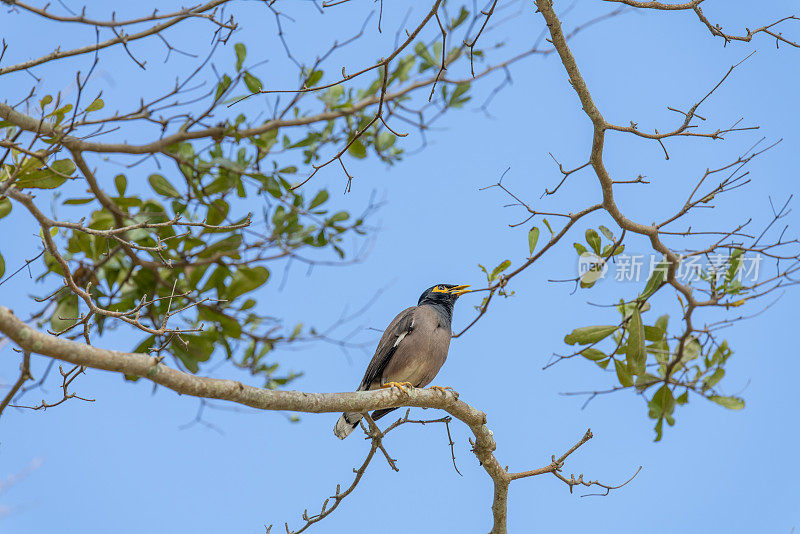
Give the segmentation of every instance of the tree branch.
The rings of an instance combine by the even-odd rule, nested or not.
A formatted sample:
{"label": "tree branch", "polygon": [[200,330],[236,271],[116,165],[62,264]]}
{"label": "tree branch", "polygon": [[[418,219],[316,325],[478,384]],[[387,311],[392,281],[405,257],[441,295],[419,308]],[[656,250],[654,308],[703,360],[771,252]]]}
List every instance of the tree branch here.
{"label": "tree branch", "polygon": [[20,366],[20,374],[18,379],[11,387],[8,393],[0,402],[0,416],[12,400],[24,383],[26,381],[33,378],[30,373],[30,353],[24,351],[23,360]]}
{"label": "tree branch", "polygon": [[[6,67],[0,67],[0,75],[22,70],[66,57],[89,53],[121,43],[126,46],[128,42],[154,35],[184,20],[205,12],[225,3],[230,0],[214,0],[203,5],[177,15],[171,19],[134,34],[127,34],[120,32],[112,39],[95,44],[64,51],[58,49],[45,56]],[[233,30],[237,26],[233,25],[229,29]]]}

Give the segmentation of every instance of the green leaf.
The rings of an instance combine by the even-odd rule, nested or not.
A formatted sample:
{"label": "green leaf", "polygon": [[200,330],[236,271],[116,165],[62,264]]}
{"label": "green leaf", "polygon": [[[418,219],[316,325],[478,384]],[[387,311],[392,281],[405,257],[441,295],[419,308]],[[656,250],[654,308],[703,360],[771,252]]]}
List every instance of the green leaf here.
{"label": "green leaf", "polygon": [[728,346],[727,340],[723,340],[723,341],[717,348],[714,352],[710,359],[707,358],[706,366],[710,367],[717,364],[721,364],[725,363],[732,353],[732,352]]}
{"label": "green leaf", "polygon": [[441,42],[437,40],[437,41],[433,43],[432,47],[433,49],[433,53],[437,61],[437,63],[441,60],[442,54],[443,46],[442,42]]}
{"label": "green leaf", "polygon": [[219,225],[224,221],[228,214],[230,207],[228,203],[222,199],[217,199],[208,205],[206,216],[206,223],[213,226]]}
{"label": "green leaf", "polygon": [[453,93],[447,102],[448,107],[458,108],[462,107],[464,103],[468,102],[472,98],[468,96],[463,96],[470,88],[470,83],[468,82],[457,84],[457,86]]}
{"label": "green leaf", "polygon": [[604,246],[601,256],[605,258],[609,257],[609,256],[613,249],[613,256],[619,255],[623,253],[625,249],[625,244],[620,244],[615,247],[613,243],[611,243]]}
{"label": "green leaf", "polygon": [[657,442],[662,439],[663,431],[663,423],[664,419],[663,418],[659,418],[656,425],[654,429],[656,433],[656,438],[653,440]]}
{"label": "green leaf", "polygon": [[326,90],[320,97],[321,100],[329,106],[332,107],[336,105],[344,93],[344,88],[340,85],[336,85]]}
{"label": "green leaf", "polygon": [[236,59],[235,67],[237,71],[240,71],[245,60],[246,56],[246,46],[242,43],[235,43],[234,47]]}
{"label": "green leaf", "polygon": [[655,323],[655,327],[659,329],[662,334],[662,338],[666,334],[668,326],[669,315],[666,314],[661,316],[657,319]]}
{"label": "green leaf", "polygon": [[462,24],[466,20],[469,15],[469,11],[462,5],[458,16],[454,18],[451,22],[450,27],[454,29]]}
{"label": "green leaf", "polygon": [[[437,63],[433,57],[428,50],[425,44],[421,42],[417,42],[414,48],[415,52],[419,56],[423,59],[430,65]],[[422,69],[428,65],[419,67],[421,71]]]}
{"label": "green leaf", "polygon": [[[416,58],[412,55],[408,55],[401,59],[397,63],[397,67],[390,77],[393,79],[398,79],[402,81],[408,80],[410,71],[416,62]],[[382,77],[379,76],[367,90],[366,94],[374,94],[381,85]]]}
{"label": "green leaf", "polygon": [[215,94],[215,101],[220,99],[224,94],[230,86],[232,82],[231,78],[226,73],[219,82],[216,89]]}
{"label": "green leaf", "polygon": [[155,192],[163,196],[174,198],[181,198],[181,196],[177,190],[173,187],[167,179],[160,175],[156,174],[149,175],[148,181]]}
{"label": "green leaf", "polygon": [[633,379],[626,365],[618,360],[615,359],[614,362],[617,376],[620,383],[623,387],[628,387],[633,386]]}
{"label": "green leaf", "polygon": [[254,290],[264,284],[268,280],[270,273],[264,266],[259,266],[254,268],[245,267],[241,267],[234,272],[232,280],[227,289],[227,296],[230,301],[239,296]]}
{"label": "green leaf", "polygon": [[261,180],[263,184],[265,190],[271,195],[276,198],[281,198],[282,194],[279,182],[272,176],[264,176]]}
{"label": "green leaf", "polygon": [[75,198],[73,199],[69,199],[63,202],[64,205],[82,205],[90,203],[95,200],[97,199],[93,198]]}
{"label": "green leaf", "polygon": [[330,196],[326,190],[320,190],[313,199],[309,205],[309,210],[312,210],[326,202]]}
{"label": "green leaf", "polygon": [[626,303],[622,298],[617,306],[618,311],[622,314],[624,319],[628,319],[632,314],[634,309],[638,308],[642,313],[647,311],[651,308],[649,303],[640,304],[639,302],[634,301]]}
{"label": "green leaf", "polygon": [[637,376],[634,385],[638,393],[642,393],[655,384],[661,382],[661,379],[655,376],[645,372]]}
{"label": "green leaf", "polygon": [[289,341],[296,339],[299,334],[301,333],[303,325],[302,323],[298,323],[294,328],[292,333],[289,337]]}
{"label": "green leaf", "polygon": [[342,222],[350,218],[350,214],[344,211],[341,211],[336,213],[329,219],[330,224],[334,224],[340,222]]}
{"label": "green leaf", "polygon": [[55,116],[56,118],[56,125],[60,124],[63,119],[68,112],[72,110],[73,107],[71,103],[55,110],[46,116],[50,117]]}
{"label": "green leaf", "polygon": [[[199,369],[199,362],[208,361],[214,348],[214,344],[209,340],[201,336],[184,334],[180,337],[176,336],[170,344],[170,348],[175,355],[179,358],[189,371],[196,373]],[[187,343],[186,347],[183,343],[184,339]]]}
{"label": "green leaf", "polygon": [[601,325],[597,326],[580,327],[574,330],[564,338],[565,343],[572,345],[578,344],[585,345],[597,343],[610,335],[618,329],[618,326],[612,325]]}
{"label": "green leaf", "polygon": [[63,276],[63,272],[61,266],[54,257],[47,252],[45,252],[44,259],[43,257],[44,262],[48,269],[48,270]]}
{"label": "green leaf", "polygon": [[5,272],[5,261],[1,253],[0,256],[0,280],[1,280]]}
{"label": "green leaf", "polygon": [[703,379],[703,390],[705,390],[714,387],[725,375],[725,369],[718,368],[713,374]]}
{"label": "green leaf", "polygon": [[54,189],[66,182],[66,178],[56,174],[48,169],[41,170],[36,170],[26,174],[21,178],[17,180],[16,185],[21,189],[25,188]]}
{"label": "green leaf", "polygon": [[222,312],[201,304],[198,308],[198,319],[203,320],[212,321],[219,324],[224,335],[231,338],[239,338],[242,333],[242,328],[238,321]]}
{"label": "green leaf", "polygon": [[613,233],[606,227],[602,225],[598,228],[604,236],[609,240],[613,242],[614,241],[615,241]]}
{"label": "green leaf", "polygon": [[359,159],[363,159],[367,157],[366,149],[364,145],[359,138],[352,142],[348,148],[348,153],[352,156]]}
{"label": "green leaf", "polygon": [[98,210],[93,212],[90,220],[89,227],[93,229],[100,230],[107,230],[111,228],[114,224],[114,219],[110,212],[103,210]]}
{"label": "green leaf", "polygon": [[12,205],[11,201],[7,198],[2,198],[0,201],[0,219],[1,219],[8,215],[12,210]]}
{"label": "green leaf", "polygon": [[40,105],[43,110],[48,104],[52,102],[53,98],[51,95],[47,95],[40,100]]}
{"label": "green leaf", "polygon": [[470,82],[464,82],[457,85],[455,89],[451,98],[451,102],[455,100],[461,96],[469,90],[470,86]]}
{"label": "green leaf", "polygon": [[312,87],[318,84],[321,79],[323,75],[323,70],[316,70],[311,73],[306,81],[306,87]]}
{"label": "green leaf", "polygon": [[708,397],[710,400],[726,408],[733,410],[742,410],[745,406],[745,401],[741,398],[730,396],[715,396],[717,395]]}
{"label": "green leaf", "polygon": [[53,314],[50,321],[51,329],[57,333],[77,323],[78,309],[78,297],[70,292],[66,297],[59,301]]}
{"label": "green leaf", "polygon": [[490,282],[494,280],[505,270],[511,265],[511,260],[505,260],[499,265],[495,268],[489,276],[489,280]]}
{"label": "green leaf", "polygon": [[729,260],[729,267],[726,273],[725,278],[725,283],[730,283],[735,276],[741,265],[741,257],[745,251],[742,249],[734,249],[731,254]]}
{"label": "green leaf", "polygon": [[538,227],[534,226],[530,231],[528,237],[529,250],[531,255],[533,255],[540,233]]}
{"label": "green leaf", "polygon": [[396,141],[396,136],[390,132],[384,131],[379,134],[375,143],[376,148],[380,151],[384,151],[394,145]]}
{"label": "green leaf", "polygon": [[592,261],[591,266],[581,277],[580,282],[580,288],[591,288],[603,275],[603,263],[598,257],[593,254],[586,252],[584,256]]}
{"label": "green leaf", "polygon": [[123,208],[137,207],[142,206],[143,202],[140,198],[134,197],[113,197],[112,199],[115,204]]}
{"label": "green leaf", "polygon": [[124,197],[126,191],[127,185],[127,180],[124,174],[120,174],[115,177],[115,186],[120,196]]}
{"label": "green leaf", "polygon": [[595,230],[591,229],[586,229],[585,235],[587,242],[591,247],[598,256],[601,252],[601,240],[599,236]]}
{"label": "green leaf", "polygon": [[155,340],[155,336],[152,335],[145,338],[132,352],[135,353],[148,354],[150,350],[154,344]]}
{"label": "green leaf", "polygon": [[554,237],[554,232],[551,227],[550,224],[546,218],[545,219],[544,217],[543,222],[548,229],[552,237],[553,235]]}
{"label": "green leaf", "polygon": [[640,296],[640,299],[647,299],[659,289],[664,281],[669,264],[669,263],[666,259],[662,259],[656,266],[647,282],[644,290]]}
{"label": "green leaf", "polygon": [[202,250],[198,255],[198,258],[208,258],[218,254],[227,255],[229,256],[236,255],[243,241],[243,237],[239,234],[235,234],[216,242]]}
{"label": "green leaf", "polygon": [[644,325],[645,340],[650,341],[659,341],[663,336],[663,331],[655,326]]}
{"label": "green leaf", "polygon": [[57,160],[50,164],[50,168],[60,174],[65,175],[71,175],[75,172],[76,168],[75,164],[72,160],[68,159],[64,159],[60,160]]}
{"label": "green leaf", "polygon": [[628,336],[626,352],[628,367],[633,375],[638,375],[643,374],[645,370],[646,355],[645,348],[645,334],[639,310],[636,307],[627,325]]}
{"label": "green leaf", "polygon": [[261,81],[257,78],[248,72],[245,72],[243,77],[246,86],[252,93],[256,93],[260,92],[263,86]]}
{"label": "green leaf", "polygon": [[702,348],[697,338],[691,335],[684,345],[684,347],[681,358],[681,362],[684,363],[695,359],[699,357]]}
{"label": "green leaf", "polygon": [[[657,341],[646,347],[647,351],[653,354],[659,364],[665,364],[669,361],[670,353],[669,345],[665,339]],[[666,369],[666,365],[659,365],[659,373],[663,376]]]}
{"label": "green leaf", "polygon": [[97,98],[86,108],[86,112],[91,112],[99,110],[103,108],[104,106],[104,102],[101,98]]}
{"label": "green leaf", "polygon": [[587,253],[589,251],[581,244],[576,242],[573,245],[579,256],[583,256],[582,255]]}
{"label": "green leaf", "polygon": [[601,351],[597,349],[591,348],[587,348],[583,350],[582,349],[581,354],[586,358],[593,361],[597,361],[605,359],[607,355]]}
{"label": "green leaf", "polygon": [[654,395],[648,405],[649,407],[649,416],[654,419],[658,419],[665,417],[670,422],[676,403],[672,392],[667,385],[662,385]]}

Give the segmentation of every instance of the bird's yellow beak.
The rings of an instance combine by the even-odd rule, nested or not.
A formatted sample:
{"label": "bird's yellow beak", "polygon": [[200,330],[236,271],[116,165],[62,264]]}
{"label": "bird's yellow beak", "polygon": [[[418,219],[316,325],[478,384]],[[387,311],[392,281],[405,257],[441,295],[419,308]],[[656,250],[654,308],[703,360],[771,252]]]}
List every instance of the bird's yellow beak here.
{"label": "bird's yellow beak", "polygon": [[471,291],[467,289],[468,287],[469,289],[470,285],[459,285],[450,289],[449,293],[458,296],[469,292]]}

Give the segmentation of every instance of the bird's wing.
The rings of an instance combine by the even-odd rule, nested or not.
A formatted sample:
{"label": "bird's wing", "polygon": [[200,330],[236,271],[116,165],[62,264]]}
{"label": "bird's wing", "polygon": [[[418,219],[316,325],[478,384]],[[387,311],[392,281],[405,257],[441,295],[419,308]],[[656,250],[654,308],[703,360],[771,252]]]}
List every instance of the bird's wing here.
{"label": "bird's wing", "polygon": [[399,344],[414,328],[414,312],[417,307],[410,307],[398,314],[388,326],[380,340],[375,353],[367,368],[358,390],[367,390],[374,381],[379,380],[386,366],[389,362],[394,354]]}

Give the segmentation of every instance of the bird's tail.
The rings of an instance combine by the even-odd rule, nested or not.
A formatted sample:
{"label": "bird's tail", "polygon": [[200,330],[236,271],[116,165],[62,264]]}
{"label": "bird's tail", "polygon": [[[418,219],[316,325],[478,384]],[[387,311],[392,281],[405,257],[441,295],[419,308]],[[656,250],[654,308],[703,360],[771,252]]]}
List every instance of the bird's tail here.
{"label": "bird's tail", "polygon": [[388,408],[386,409],[381,409],[373,411],[372,415],[371,416],[373,420],[377,420],[381,418],[387,414],[397,409],[398,408]]}
{"label": "bird's tail", "polygon": [[[341,415],[334,428],[334,434],[341,439],[344,439],[350,435],[363,417],[362,414],[353,412],[348,412]],[[371,415],[372,419],[376,420],[395,410],[396,408],[375,410]]]}
{"label": "bird's tail", "polygon": [[350,412],[346,412],[341,415],[334,428],[334,434],[340,439],[345,439],[355,428],[363,417],[360,413]]}

